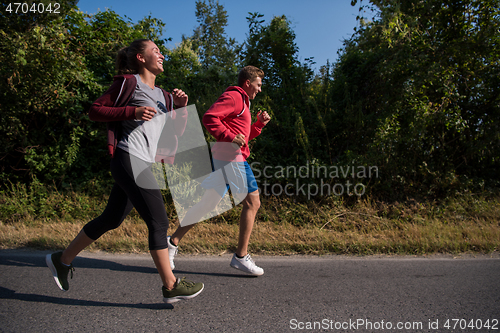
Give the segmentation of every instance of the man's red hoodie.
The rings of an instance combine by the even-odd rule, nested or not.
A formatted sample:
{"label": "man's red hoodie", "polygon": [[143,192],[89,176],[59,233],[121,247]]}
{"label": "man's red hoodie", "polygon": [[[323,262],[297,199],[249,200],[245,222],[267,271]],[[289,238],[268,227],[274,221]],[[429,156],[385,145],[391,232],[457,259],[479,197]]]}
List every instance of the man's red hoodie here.
{"label": "man's red hoodie", "polygon": [[[249,98],[245,91],[240,86],[232,86],[227,89],[207,111],[204,115],[202,120],[203,124],[209,132],[217,141],[212,150],[213,157],[220,160],[241,162],[246,160],[250,154],[248,146],[248,142],[259,135],[262,129],[265,125],[259,120],[252,124],[251,121],[250,105]],[[244,134],[246,143],[241,149],[237,148],[235,144],[229,144],[233,141],[237,134]]]}

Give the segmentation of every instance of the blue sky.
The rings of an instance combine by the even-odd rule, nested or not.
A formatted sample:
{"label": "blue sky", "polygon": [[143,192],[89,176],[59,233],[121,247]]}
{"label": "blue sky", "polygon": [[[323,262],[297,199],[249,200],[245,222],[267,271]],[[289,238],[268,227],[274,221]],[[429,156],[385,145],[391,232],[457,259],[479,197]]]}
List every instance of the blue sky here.
{"label": "blue sky", "polygon": [[[358,24],[356,17],[359,12],[359,4],[354,7],[350,6],[351,0],[311,0],[307,1],[287,0],[255,0],[249,1],[227,0],[220,0],[219,3],[223,5],[228,14],[228,25],[225,30],[229,37],[235,38],[239,44],[245,41],[248,31],[247,17],[249,12],[258,12],[264,15],[267,24],[275,16],[286,15],[296,35],[296,43],[299,48],[298,58],[302,62],[305,58],[314,57],[314,70],[327,63],[327,58],[332,64],[337,58],[337,50],[342,47],[342,40],[348,38],[354,33],[354,29]],[[181,41],[182,35],[191,36],[194,29],[198,25],[195,14],[195,0],[176,1],[154,0],[80,0],[78,7],[84,12],[91,14],[110,8],[122,17],[127,15],[134,23],[149,15],[160,19],[166,24],[163,37],[173,39],[166,45],[171,48]]]}

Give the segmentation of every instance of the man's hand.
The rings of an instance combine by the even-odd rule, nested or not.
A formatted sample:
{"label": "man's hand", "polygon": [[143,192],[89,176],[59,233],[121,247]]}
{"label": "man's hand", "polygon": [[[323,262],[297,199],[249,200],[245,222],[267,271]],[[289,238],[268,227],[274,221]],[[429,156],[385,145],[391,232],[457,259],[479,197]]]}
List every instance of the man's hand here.
{"label": "man's hand", "polygon": [[232,143],[234,143],[238,145],[238,147],[242,148],[245,144],[246,146],[245,137],[243,134],[237,134],[233,140]]}
{"label": "man's hand", "polygon": [[267,111],[259,111],[257,115],[257,117],[261,123],[263,123],[265,126],[271,119]]}
{"label": "man's hand", "polygon": [[181,90],[176,88],[171,92],[175,106],[180,107],[182,107],[187,106],[188,100],[188,96],[186,93]]}

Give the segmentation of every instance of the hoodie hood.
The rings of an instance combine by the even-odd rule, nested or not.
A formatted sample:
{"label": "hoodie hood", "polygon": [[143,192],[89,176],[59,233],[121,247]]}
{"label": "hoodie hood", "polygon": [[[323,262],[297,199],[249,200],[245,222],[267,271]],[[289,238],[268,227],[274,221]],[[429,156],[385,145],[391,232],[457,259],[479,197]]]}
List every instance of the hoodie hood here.
{"label": "hoodie hood", "polygon": [[225,91],[225,92],[236,91],[240,93],[243,96],[245,104],[250,108],[250,102],[249,97],[245,91],[241,87],[237,86],[229,86]]}

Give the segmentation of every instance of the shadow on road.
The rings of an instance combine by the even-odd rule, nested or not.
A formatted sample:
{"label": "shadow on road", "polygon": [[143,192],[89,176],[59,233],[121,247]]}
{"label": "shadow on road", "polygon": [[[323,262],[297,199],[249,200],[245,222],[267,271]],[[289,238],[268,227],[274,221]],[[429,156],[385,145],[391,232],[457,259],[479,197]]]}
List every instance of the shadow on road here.
{"label": "shadow on road", "polygon": [[78,299],[64,298],[42,295],[35,294],[17,293],[13,290],[6,288],[0,286],[0,299],[11,299],[29,302],[49,303],[65,305],[81,306],[88,307],[108,307],[127,308],[150,309],[155,309],[159,310],[164,309],[174,309],[173,305],[164,303],[139,304],[127,303],[116,303],[93,301],[84,300]]}
{"label": "shadow on road", "polygon": [[[126,265],[106,260],[91,258],[78,257],[73,261],[74,267],[79,268],[106,269],[127,272],[150,273],[157,273],[156,268],[152,267]],[[17,266],[21,267],[25,266],[38,267],[46,267],[45,256],[22,255],[18,254],[10,257],[4,255],[0,257],[0,266]]]}
{"label": "shadow on road", "polygon": [[[80,268],[99,269],[105,269],[123,272],[133,272],[151,274],[157,274],[158,272],[154,266],[151,259],[151,267],[143,266],[136,266],[123,264],[111,261],[93,258],[78,257],[72,262],[76,269]],[[32,254],[22,255],[24,254],[17,254],[10,257],[6,256],[4,251],[0,251],[0,254],[5,254],[0,256],[0,266],[17,266],[22,267],[26,266],[35,267],[46,267],[45,256],[40,255],[36,256]],[[192,271],[178,270],[174,269],[174,274],[184,274],[201,275],[222,277],[245,278],[255,278],[255,276],[239,273],[220,273],[196,271]]]}
{"label": "shadow on road", "polygon": [[186,271],[174,269],[173,272],[177,274],[182,274],[199,275],[212,276],[223,277],[244,278],[257,278],[258,276],[249,275],[245,274],[241,274],[223,273],[203,272],[200,272]]}

